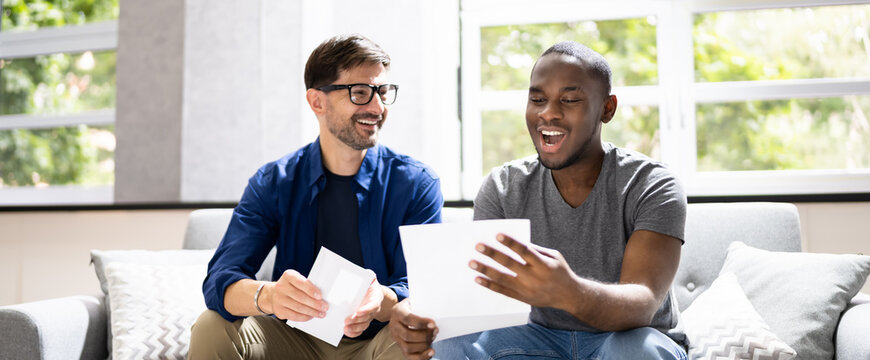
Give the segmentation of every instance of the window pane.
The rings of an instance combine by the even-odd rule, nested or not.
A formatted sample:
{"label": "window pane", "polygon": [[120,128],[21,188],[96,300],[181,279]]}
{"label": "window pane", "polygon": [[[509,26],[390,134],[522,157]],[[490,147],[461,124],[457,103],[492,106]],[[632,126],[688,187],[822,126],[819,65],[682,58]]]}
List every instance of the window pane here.
{"label": "window pane", "polygon": [[90,127],[82,125],[74,127],[26,130],[22,129],[4,130],[0,131],[0,187],[63,185],[73,184],[80,185],[109,185],[113,183],[114,175],[114,163],[113,156],[115,148],[114,127]]}
{"label": "window pane", "polygon": [[88,23],[118,19],[118,0],[2,0],[2,31],[19,31],[34,30],[41,27],[52,27],[68,25],[78,25]]}
{"label": "window pane", "polygon": [[494,26],[481,28],[481,89],[486,90],[526,90],[532,66],[541,53],[557,42],[569,40],[577,41],[603,54],[613,68],[613,86],[638,85],[648,85],[657,83],[656,17],[649,17],[641,19],[633,19],[542,24]]}
{"label": "window pane", "polygon": [[60,114],[115,107],[115,73],[116,55],[115,51],[93,52],[88,51],[80,54],[59,54],[43,55],[32,58],[0,60],[0,115],[15,114]]}
{"label": "window pane", "polygon": [[531,155],[536,153],[526,126],[524,110],[515,110],[513,111],[482,111],[481,116],[482,148],[482,174],[487,175],[493,167],[499,166],[509,161]]}
{"label": "window pane", "polygon": [[637,151],[655,159],[661,159],[661,153],[659,123],[659,111],[657,106],[619,106],[615,117],[608,123],[603,125],[602,132],[602,140],[612,143],[617,146]]}
{"label": "window pane", "polygon": [[870,5],[839,6],[723,12],[696,15],[694,21],[696,80],[701,82],[851,77],[870,77],[870,62],[868,58],[870,43]]}
{"label": "window pane", "polygon": [[870,96],[846,96],[841,98],[803,99],[708,104],[697,106],[697,131],[698,171],[761,170],[838,169],[870,169],[870,125],[867,120],[870,113]]}

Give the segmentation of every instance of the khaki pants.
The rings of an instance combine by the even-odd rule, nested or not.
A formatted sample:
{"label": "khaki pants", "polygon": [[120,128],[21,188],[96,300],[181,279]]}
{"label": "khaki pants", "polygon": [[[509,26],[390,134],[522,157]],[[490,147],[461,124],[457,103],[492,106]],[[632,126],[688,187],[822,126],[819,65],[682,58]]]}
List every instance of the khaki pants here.
{"label": "khaki pants", "polygon": [[285,322],[269,316],[252,316],[229,323],[215,311],[206,310],[197,320],[192,328],[189,355],[189,359],[225,359],[336,359],[347,360],[404,359],[401,351],[391,337],[389,327],[385,327],[371,340],[358,340],[343,338],[337,348],[331,345],[292,327],[288,326]]}

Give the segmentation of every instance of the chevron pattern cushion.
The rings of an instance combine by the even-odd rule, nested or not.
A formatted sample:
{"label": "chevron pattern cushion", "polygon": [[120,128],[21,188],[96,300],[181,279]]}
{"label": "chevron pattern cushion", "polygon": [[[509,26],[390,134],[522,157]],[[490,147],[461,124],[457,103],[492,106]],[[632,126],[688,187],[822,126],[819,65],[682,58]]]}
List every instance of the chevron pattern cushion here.
{"label": "chevron pattern cushion", "polygon": [[700,295],[681,315],[685,331],[690,343],[688,355],[690,359],[721,359],[786,360],[794,358],[796,354],[794,350],[774,334],[753,307],[747,298],[733,273],[722,273],[712,284],[709,289]]}
{"label": "chevron pattern cushion", "polygon": [[190,265],[143,264],[119,262],[111,262],[104,267],[108,289],[108,300],[111,306],[112,355],[114,360],[133,359],[186,359],[189,347],[190,329],[195,320],[206,309],[200,286],[206,274],[206,264]]}

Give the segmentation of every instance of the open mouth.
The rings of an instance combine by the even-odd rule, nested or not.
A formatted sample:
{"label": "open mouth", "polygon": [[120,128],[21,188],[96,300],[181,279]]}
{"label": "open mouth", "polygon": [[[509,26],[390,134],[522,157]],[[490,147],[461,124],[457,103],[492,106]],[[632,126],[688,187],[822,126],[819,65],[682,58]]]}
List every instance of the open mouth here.
{"label": "open mouth", "polygon": [[375,131],[378,127],[378,126],[381,121],[381,119],[377,117],[367,117],[363,118],[359,118],[355,119],[356,124],[364,130],[371,131]]}
{"label": "open mouth", "polygon": [[541,135],[541,150],[547,152],[553,152],[557,151],[565,137],[565,132],[560,130],[540,130],[539,132]]}

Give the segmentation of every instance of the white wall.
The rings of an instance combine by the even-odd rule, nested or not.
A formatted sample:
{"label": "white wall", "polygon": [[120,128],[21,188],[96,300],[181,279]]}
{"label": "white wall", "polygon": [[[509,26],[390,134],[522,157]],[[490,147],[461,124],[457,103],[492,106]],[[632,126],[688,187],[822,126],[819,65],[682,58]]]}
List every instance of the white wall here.
{"label": "white wall", "polygon": [[389,80],[400,85],[399,95],[386,122],[381,142],[431,165],[442,177],[442,188],[447,198],[458,198],[460,172],[457,68],[459,64],[459,0],[419,1],[392,0],[375,3],[344,0],[261,1],[231,0],[215,2],[208,0],[127,0],[121,8],[119,20],[116,174],[114,198],[117,203],[238,201],[249,177],[263,164],[314,140],[318,133],[317,122],[304,99],[303,70],[310,52],[326,38],[343,33],[360,33],[374,40],[391,55],[392,63]]}
{"label": "white wall", "polygon": [[[180,249],[189,210],[143,210],[139,211],[0,212],[0,305],[4,305],[76,294],[100,294],[99,285],[89,261],[89,249]],[[870,203],[814,203],[810,204],[798,204],[805,252],[861,253],[870,255]],[[870,294],[870,285],[865,285],[863,291]]]}

